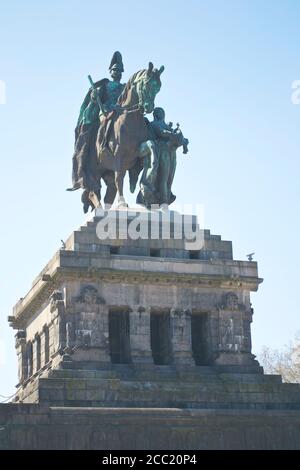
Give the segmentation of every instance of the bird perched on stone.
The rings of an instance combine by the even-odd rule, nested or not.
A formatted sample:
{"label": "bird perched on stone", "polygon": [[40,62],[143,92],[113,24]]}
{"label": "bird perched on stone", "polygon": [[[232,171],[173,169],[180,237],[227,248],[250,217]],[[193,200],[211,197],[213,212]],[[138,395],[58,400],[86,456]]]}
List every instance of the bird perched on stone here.
{"label": "bird perched on stone", "polygon": [[247,255],[246,255],[249,261],[253,261],[253,257],[255,253],[251,253]]}

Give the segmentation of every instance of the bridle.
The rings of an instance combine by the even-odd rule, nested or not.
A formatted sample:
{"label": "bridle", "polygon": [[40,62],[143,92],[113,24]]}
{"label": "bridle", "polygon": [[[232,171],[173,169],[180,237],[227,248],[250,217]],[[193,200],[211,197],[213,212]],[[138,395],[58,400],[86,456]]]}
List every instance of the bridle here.
{"label": "bridle", "polygon": [[134,105],[121,107],[121,110],[127,113],[136,112],[141,112],[142,115],[145,115],[144,105],[142,104],[143,98],[142,93],[141,93],[136,85],[138,84],[136,83],[132,84],[136,86],[136,92],[138,96],[138,103]]}

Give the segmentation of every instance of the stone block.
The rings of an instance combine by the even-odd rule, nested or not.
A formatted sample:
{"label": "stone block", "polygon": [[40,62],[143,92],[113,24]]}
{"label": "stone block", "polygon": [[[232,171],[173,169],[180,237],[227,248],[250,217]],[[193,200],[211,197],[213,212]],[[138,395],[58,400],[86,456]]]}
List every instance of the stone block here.
{"label": "stone block", "polygon": [[65,381],[65,389],[68,390],[76,390],[85,389],[86,387],[86,380],[84,379],[74,379],[70,378],[66,380]]}
{"label": "stone block", "polygon": [[85,399],[88,401],[103,401],[105,398],[105,390],[97,389],[87,389],[86,392]]}
{"label": "stone block", "polygon": [[39,379],[39,390],[46,389],[54,389],[56,390],[65,388],[65,382],[64,378],[60,379],[46,378],[42,378],[44,379]]}

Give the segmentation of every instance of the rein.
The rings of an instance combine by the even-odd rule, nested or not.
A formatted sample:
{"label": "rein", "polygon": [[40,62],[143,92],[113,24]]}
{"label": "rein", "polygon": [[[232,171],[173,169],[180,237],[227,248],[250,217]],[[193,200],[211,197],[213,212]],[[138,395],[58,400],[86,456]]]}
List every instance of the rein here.
{"label": "rein", "polygon": [[137,104],[130,106],[121,106],[122,111],[131,112],[140,111],[143,115],[144,113],[144,108],[142,104],[141,105],[142,99],[137,90],[136,89],[136,94],[137,92],[139,102]]}
{"label": "rein", "polygon": [[135,111],[141,111],[142,109],[142,107],[138,104],[134,104],[136,105],[121,107],[122,111],[132,112]]}

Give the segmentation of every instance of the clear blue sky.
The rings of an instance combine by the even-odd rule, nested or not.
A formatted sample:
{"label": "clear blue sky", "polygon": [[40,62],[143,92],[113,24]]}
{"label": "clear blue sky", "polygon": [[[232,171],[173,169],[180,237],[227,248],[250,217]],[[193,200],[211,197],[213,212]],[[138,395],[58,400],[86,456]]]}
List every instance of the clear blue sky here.
{"label": "clear blue sky", "polygon": [[86,220],[81,212],[80,195],[67,193],[65,189],[70,183],[73,132],[80,104],[88,87],[87,74],[97,79],[107,76],[107,70],[113,51],[122,51],[125,68],[124,81],[152,60],[156,66],[165,65],[166,69],[162,77],[163,86],[155,104],[165,107],[168,120],[179,121],[190,140],[189,156],[180,155],[174,188],[179,203],[204,203],[206,228],[233,241],[235,259],[245,259],[246,254],[254,251],[259,264],[259,275],[265,279],[258,293],[252,295],[254,311],[253,336],[254,354],[264,345],[280,347],[291,339],[299,328],[299,179],[300,107],[291,104],[291,83],[300,78],[300,2],[296,0],[200,0],[144,1],[54,0],[50,1],[12,0],[1,3],[0,55],[0,79],[6,83],[7,103],[0,106],[1,204],[0,387],[0,394],[12,394],[17,383],[13,331],[7,327],[6,317],[11,313],[13,304],[26,293],[33,279],[60,246],[60,239],[65,238]]}

